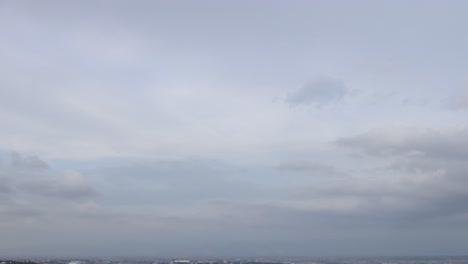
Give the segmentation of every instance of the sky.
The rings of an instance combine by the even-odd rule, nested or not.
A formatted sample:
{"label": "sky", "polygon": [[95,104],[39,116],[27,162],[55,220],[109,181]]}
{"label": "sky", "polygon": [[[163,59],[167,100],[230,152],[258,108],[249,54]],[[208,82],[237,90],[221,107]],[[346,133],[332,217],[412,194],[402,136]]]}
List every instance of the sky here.
{"label": "sky", "polygon": [[466,255],[468,248],[468,33],[468,1],[360,1],[296,1],[263,0],[247,1],[122,1],[118,0],[50,1],[2,0],[0,10],[0,256],[283,256]]}

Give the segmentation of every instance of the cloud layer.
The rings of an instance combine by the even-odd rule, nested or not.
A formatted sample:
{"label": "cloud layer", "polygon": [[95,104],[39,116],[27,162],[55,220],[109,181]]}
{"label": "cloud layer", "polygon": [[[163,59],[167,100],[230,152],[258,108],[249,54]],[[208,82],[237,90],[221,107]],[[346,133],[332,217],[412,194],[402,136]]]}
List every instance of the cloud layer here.
{"label": "cloud layer", "polygon": [[0,255],[174,256],[187,255],[390,255],[465,254],[468,249],[467,166],[468,133],[465,110],[466,70],[468,61],[465,2],[405,1],[311,2],[239,2],[201,1],[184,3],[145,1],[130,1],[71,2],[49,1],[33,2],[1,1],[0,8],[0,134],[0,234],[10,239],[0,241]]}

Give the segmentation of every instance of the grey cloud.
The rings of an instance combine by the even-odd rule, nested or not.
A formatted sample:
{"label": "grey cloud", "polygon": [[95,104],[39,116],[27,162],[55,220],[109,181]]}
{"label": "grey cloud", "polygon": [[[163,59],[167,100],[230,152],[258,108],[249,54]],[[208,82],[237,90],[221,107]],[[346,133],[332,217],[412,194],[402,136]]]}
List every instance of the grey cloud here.
{"label": "grey cloud", "polygon": [[235,177],[247,173],[237,167],[210,160],[206,161],[200,160],[150,160],[135,162],[123,161],[117,165],[99,168],[85,173],[105,178],[113,183],[105,188],[111,189],[110,193],[118,194],[118,197],[114,197],[114,202],[118,201],[127,204],[159,204],[167,206],[171,206],[202,203],[209,200],[224,199],[238,199],[261,198],[269,195],[273,190],[245,180]]}
{"label": "grey cloud", "polygon": [[455,110],[464,110],[468,109],[468,95],[464,95],[462,96],[461,96],[455,100],[452,101],[450,105]]}
{"label": "grey cloud", "polygon": [[328,176],[342,176],[347,175],[333,166],[316,162],[304,161],[287,161],[289,162],[284,162],[278,165],[276,168],[281,171],[288,172],[293,172],[309,174],[313,175]]}
{"label": "grey cloud", "polygon": [[11,187],[10,186],[8,181],[4,178],[0,177],[0,193],[8,193],[12,191]]}
{"label": "grey cloud", "polygon": [[32,193],[47,196],[57,197],[61,198],[70,199],[80,199],[91,198],[95,197],[98,193],[85,179],[82,175],[77,172],[65,172],[55,177],[51,177],[38,180],[34,179],[20,185],[19,187]]}
{"label": "grey cloud", "polygon": [[[11,203],[4,205],[0,204],[0,214],[4,217],[9,217],[13,218],[20,217],[33,217],[41,215],[42,213],[41,211],[36,209],[31,206],[27,206],[18,204]],[[0,221],[2,220],[1,218]]]}
{"label": "grey cloud", "polygon": [[[466,190],[468,183],[467,166],[465,160],[468,154],[467,130],[451,131],[445,133],[432,130],[410,129],[378,129],[353,137],[337,140],[338,145],[362,151],[373,157],[377,157],[389,164],[384,167],[392,176],[388,178],[383,176],[372,179],[359,179],[346,183],[337,184],[327,189],[316,190],[312,192],[323,197],[348,197],[356,200],[355,209],[382,215],[396,222],[412,222],[431,221],[435,219],[467,214],[468,208],[465,202],[468,197]],[[385,171],[375,171],[376,175]]]}
{"label": "grey cloud", "polygon": [[[106,229],[99,234],[109,233],[114,241],[127,241],[129,237],[139,241],[150,241],[154,234],[169,244],[187,243],[187,247],[201,236],[206,243],[198,249],[204,252],[237,241],[254,245],[260,243],[259,237],[264,238],[266,246],[258,246],[259,250],[270,250],[282,247],[291,253],[288,244],[303,240],[313,244],[321,242],[309,237],[319,237],[333,241],[343,236],[355,237],[357,233],[373,237],[372,228],[377,228],[379,233],[391,230],[396,227],[429,230],[435,226],[450,223],[447,219],[468,212],[468,208],[463,202],[468,198],[462,184],[457,184],[456,178],[441,172],[413,174],[395,179],[359,179],[351,178],[325,186],[315,186],[308,188],[283,188],[266,193],[254,185],[242,185],[226,178],[238,171],[232,167],[206,161],[151,161],[126,164],[120,160],[115,167],[90,170],[82,173],[102,176],[117,187],[111,192],[105,188],[106,195],[119,195],[122,200],[118,200],[106,201],[118,214],[93,202],[80,202],[77,206],[77,214],[62,210],[60,219],[67,219],[79,216],[63,227],[69,228],[84,218],[93,223],[87,234],[98,227]],[[56,179],[57,183],[46,181],[50,185],[66,189],[64,185],[81,185],[83,177],[74,175],[71,180]],[[54,188],[40,185],[28,190],[37,193],[41,187],[47,189],[40,195],[51,196],[64,196]],[[285,165],[286,169],[311,168],[325,169],[329,166],[305,164]],[[133,197],[138,196],[137,191],[153,198],[148,204]],[[161,247],[165,250],[178,252],[167,244]],[[126,209],[129,205],[138,207],[138,210]],[[211,241],[224,241],[215,247]],[[125,226],[126,232],[114,232]],[[296,252],[307,252],[305,247]],[[164,187],[158,187],[159,183],[164,183]],[[130,204],[121,201],[130,200]],[[462,228],[467,225],[460,222]]]}
{"label": "grey cloud", "polygon": [[420,155],[447,158],[464,158],[468,156],[468,129],[443,133],[435,130],[405,129],[376,129],[363,134],[347,138],[342,138],[336,141],[337,145],[363,151],[366,153],[374,155],[399,155],[416,156]]}
{"label": "grey cloud", "polygon": [[[468,196],[464,187],[468,182],[456,173],[462,169],[450,164],[442,164],[433,170],[414,170],[406,174],[396,171],[393,178],[342,178],[338,181],[311,187],[287,187],[269,190],[253,185],[243,185],[238,182],[224,179],[225,174],[209,173],[211,167],[196,165],[191,162],[158,162],[134,167],[122,167],[117,169],[121,174],[110,173],[109,176],[133,179],[133,183],[126,181],[119,182],[127,189],[132,189],[131,184],[135,184],[133,175],[147,175],[143,179],[149,187],[164,183],[163,189],[139,188],[141,192],[150,195],[149,203],[143,203],[140,196],[133,194],[134,198],[127,198],[125,190],[117,191],[135,204],[146,205],[171,205],[182,209],[189,203],[207,216],[206,221],[222,218],[224,222],[236,221],[249,226],[259,223],[284,227],[293,217],[299,226],[313,219],[332,226],[344,222],[350,226],[373,222],[383,226],[404,225],[414,226],[424,222],[432,223],[438,219],[443,219],[468,213],[468,206],[463,205]],[[331,173],[335,171],[334,167],[313,163],[296,163],[283,163],[278,169],[289,171],[311,173],[326,172]],[[178,216],[182,219],[196,219],[195,215],[185,212]],[[166,200],[163,204],[157,202],[168,196],[172,197],[170,202]],[[248,222],[242,219],[244,215],[249,215]],[[110,172],[103,170],[98,173],[105,175]],[[189,169],[192,173],[185,173],[185,169]]]}
{"label": "grey cloud", "polygon": [[59,197],[67,199],[80,199],[94,197],[97,195],[97,191],[79,172],[71,171],[58,172],[49,167],[49,165],[35,155],[31,156],[23,155],[16,152],[10,152],[10,161],[11,165],[0,172],[0,192],[11,193],[15,190],[14,194],[12,195],[13,199],[17,198],[21,199],[31,194],[37,194],[46,197]]}
{"label": "grey cloud", "polygon": [[322,78],[308,83],[301,88],[288,95],[285,101],[288,105],[292,106],[303,105],[308,105],[313,104],[319,106],[329,103],[335,102],[343,98],[347,94],[348,90],[342,81],[330,78]]}
{"label": "grey cloud", "polygon": [[[267,227],[280,226],[284,229],[293,217],[297,227],[313,219],[318,225],[326,223],[330,226],[346,223],[351,226],[373,221],[383,226],[391,226],[395,224],[413,225],[467,213],[468,209],[462,202],[468,198],[463,187],[467,182],[456,177],[454,170],[442,169],[421,171],[415,170],[407,175],[389,179],[361,179],[350,178],[330,183],[325,186],[316,186],[308,188],[284,188],[272,190],[226,178],[236,171],[229,167],[197,161],[150,161],[130,164],[119,162],[119,166],[85,172],[89,174],[100,175],[112,181],[112,189],[103,188],[110,203],[115,206],[126,205],[133,205],[146,210],[166,210],[170,208],[167,218],[175,217],[181,221],[204,221],[221,221],[224,225],[236,221],[247,229],[261,223]],[[79,178],[64,184],[64,180],[35,182],[21,187],[25,190],[42,195],[75,199],[95,196],[94,191]],[[323,164],[291,162],[282,164],[278,169],[287,171],[316,172],[333,172],[334,168]],[[94,201],[80,205],[79,211],[86,215],[106,219],[110,214],[100,213],[101,209]],[[249,215],[248,219],[241,220],[244,215]],[[338,220],[345,216],[347,220]],[[188,204],[193,209],[187,210]],[[190,212],[196,208],[197,213]]]}
{"label": "grey cloud", "polygon": [[16,168],[33,169],[46,169],[49,167],[48,164],[34,155],[28,156],[23,156],[16,152],[12,152],[10,156],[10,158],[11,166]]}
{"label": "grey cloud", "polygon": [[[452,217],[468,214],[468,207],[465,202],[468,198],[468,194],[459,182],[449,176],[431,175],[410,175],[395,181],[383,179],[374,180],[366,179],[357,180],[344,184],[338,184],[327,187],[315,187],[303,190],[297,198],[286,203],[284,205],[333,222],[344,216],[348,225],[358,225],[377,224],[382,228],[397,225],[415,226],[424,223],[437,225],[438,221],[448,221]],[[462,185],[466,187],[466,180]]]}

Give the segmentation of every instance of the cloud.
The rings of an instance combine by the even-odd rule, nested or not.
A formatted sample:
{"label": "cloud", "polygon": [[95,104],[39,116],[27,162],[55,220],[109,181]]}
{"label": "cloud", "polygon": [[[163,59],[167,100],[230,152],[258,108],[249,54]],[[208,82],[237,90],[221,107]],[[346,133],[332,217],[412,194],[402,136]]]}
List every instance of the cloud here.
{"label": "cloud", "polygon": [[466,95],[462,95],[457,98],[453,100],[450,100],[450,107],[455,110],[464,110],[468,109],[468,95],[464,94]]}
{"label": "cloud", "polygon": [[468,129],[441,132],[436,130],[428,129],[424,130],[415,128],[402,128],[400,129],[375,129],[356,136],[338,139],[336,142],[337,145],[354,149],[359,150],[372,155],[422,155],[447,158],[464,158],[468,157]]}
{"label": "cloud", "polygon": [[346,200],[355,201],[349,211],[342,211],[349,215],[357,215],[361,219],[373,220],[389,224],[396,224],[403,223],[413,225],[468,213],[468,206],[463,202],[468,198],[468,194],[458,185],[467,183],[458,181],[451,176],[440,171],[433,172],[435,173],[412,174],[397,178],[396,180],[383,179],[363,180],[359,180],[354,183],[342,185],[338,185],[328,190],[322,190],[321,194],[328,198],[323,199],[332,201],[339,198]]}
{"label": "cloud", "polygon": [[50,167],[48,164],[35,155],[29,156],[14,152],[10,152],[10,162],[11,166],[3,168],[0,172],[0,192],[7,193],[12,193],[14,189],[14,197],[20,197],[31,194],[40,195],[46,197],[58,197],[72,200],[77,199],[82,199],[95,197],[98,193],[97,191],[79,171],[69,170],[59,172]]}
{"label": "cloud", "polygon": [[8,193],[12,191],[12,190],[8,182],[5,178],[0,177],[0,193]]}
{"label": "cloud", "polygon": [[[220,169],[219,164],[188,161],[160,161],[135,164],[129,166],[124,164],[112,169],[102,169],[95,173],[112,179],[117,188],[114,192],[120,194],[127,204],[137,205],[143,208],[158,208],[168,215],[184,221],[197,221],[202,219],[207,222],[215,221],[219,225],[233,225],[237,228],[250,228],[255,225],[278,226],[296,232],[289,224],[292,220],[298,225],[314,222],[330,228],[341,223],[351,226],[360,226],[371,223],[387,228],[397,225],[414,226],[423,223],[433,224],[437,221],[447,219],[468,213],[468,207],[463,204],[468,197],[464,187],[468,183],[466,179],[460,178],[459,172],[468,165],[435,163],[434,168],[406,170],[402,168],[405,164],[392,165],[388,169],[393,177],[353,177],[342,174],[333,181],[320,184],[275,188],[268,189],[264,186],[244,184],[240,181],[232,180],[232,170]],[[286,173],[335,174],[339,172],[335,167],[313,162],[286,162],[276,167]],[[282,236],[279,232],[271,236]],[[134,194],[137,188],[141,194]],[[386,159],[387,155],[380,158]]]}
{"label": "cloud", "polygon": [[74,200],[75,199],[80,199],[91,198],[95,197],[98,193],[86,180],[79,172],[73,171],[68,171],[62,173],[57,176],[53,177],[49,177],[38,180],[34,179],[27,182],[21,185],[20,187],[32,193],[47,196],[56,197]]}
{"label": "cloud", "polygon": [[[337,234],[353,236],[357,234],[375,235],[369,229],[378,228],[378,234],[395,228],[432,228],[436,225],[454,223],[464,225],[461,220],[452,220],[468,213],[468,207],[463,203],[467,198],[463,181],[458,181],[453,171],[445,169],[421,171],[406,171],[402,166],[389,168],[397,176],[392,178],[365,178],[341,177],[324,185],[308,185],[270,189],[236,179],[240,175],[251,172],[214,161],[186,160],[170,160],[120,161],[111,166],[82,171],[83,175],[76,172],[67,172],[62,174],[42,176],[40,181],[30,179],[22,185],[18,185],[18,195],[30,203],[22,206],[18,203],[0,207],[0,211],[18,218],[23,214],[47,226],[53,223],[39,215],[52,215],[62,222],[70,221],[57,228],[75,236],[97,234],[111,234],[112,241],[126,241],[129,237],[138,241],[150,241],[155,234],[168,243],[194,243],[200,237],[207,239],[200,251],[217,248],[212,242],[228,237],[220,247],[234,241],[243,241],[247,243],[260,243],[259,237],[272,244],[318,237],[333,239]],[[281,164],[278,168],[284,173],[313,173],[334,171],[336,167],[313,162],[294,161]],[[97,191],[86,180],[84,175],[97,177],[106,182],[98,191],[106,195],[95,196]],[[70,231],[73,226],[81,226],[85,218],[90,227],[84,230]],[[20,207],[24,209],[37,207],[36,212],[20,211]],[[102,206],[99,201],[102,197],[106,202],[106,206]],[[176,250],[166,245],[166,250]],[[307,243],[315,243],[315,238]],[[256,173],[244,176],[253,177]]]}
{"label": "cloud", "polygon": [[[4,217],[18,218],[31,217],[36,217],[42,215],[42,212],[34,208],[15,204],[16,205],[0,205],[0,214]],[[1,221],[4,219],[0,220]]]}
{"label": "cloud", "polygon": [[28,156],[23,156],[16,152],[12,152],[10,156],[11,166],[16,168],[29,169],[46,169],[49,167],[48,164],[34,155]]}
{"label": "cloud", "polygon": [[287,161],[289,162],[284,162],[278,165],[276,169],[286,172],[291,172],[304,173],[313,175],[328,176],[344,176],[346,173],[341,172],[334,167],[330,165],[307,161]]}
{"label": "cloud", "polygon": [[337,184],[327,189],[315,190],[314,193],[323,197],[351,197],[359,199],[359,208],[363,214],[373,213],[377,216],[386,217],[395,222],[408,222],[416,223],[438,219],[443,219],[468,214],[468,207],[465,202],[468,198],[468,193],[465,188],[468,184],[468,166],[465,161],[468,156],[468,133],[466,129],[445,131],[441,131],[430,129],[405,128],[399,129],[394,128],[382,129],[384,128],[369,131],[356,136],[340,139],[336,141],[338,145],[366,153],[365,159],[376,158],[385,164],[382,170],[376,170],[372,172],[375,176]]}
{"label": "cloud", "polygon": [[348,90],[342,81],[336,79],[328,78],[322,78],[309,83],[308,83],[301,88],[288,95],[285,101],[289,106],[308,105],[314,105],[319,106],[335,102],[340,100],[347,94]]}
{"label": "cloud", "polygon": [[140,206],[157,205],[163,208],[173,208],[180,206],[202,204],[208,201],[222,199],[245,199],[266,197],[271,190],[248,181],[242,176],[247,172],[240,170],[237,166],[226,164],[211,160],[168,160],[146,159],[136,162],[122,161],[115,165],[101,167],[89,172],[92,175],[97,175],[112,183],[108,188],[112,188],[109,194],[115,202]]}

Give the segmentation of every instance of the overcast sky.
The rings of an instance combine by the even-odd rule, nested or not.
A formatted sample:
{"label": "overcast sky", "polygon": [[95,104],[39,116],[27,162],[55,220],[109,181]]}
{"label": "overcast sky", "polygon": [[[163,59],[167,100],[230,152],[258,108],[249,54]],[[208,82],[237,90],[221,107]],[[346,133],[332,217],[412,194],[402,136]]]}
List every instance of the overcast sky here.
{"label": "overcast sky", "polygon": [[32,1],[0,0],[0,256],[209,256],[438,255],[459,255],[468,253],[468,1],[114,1]]}

